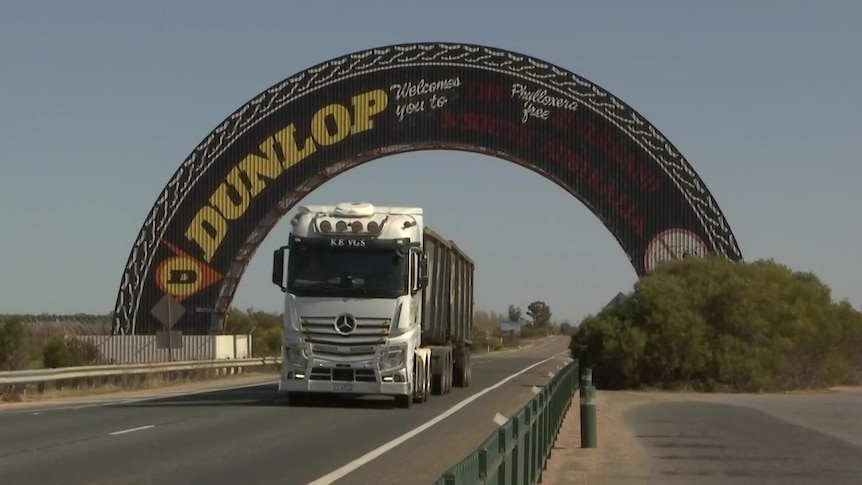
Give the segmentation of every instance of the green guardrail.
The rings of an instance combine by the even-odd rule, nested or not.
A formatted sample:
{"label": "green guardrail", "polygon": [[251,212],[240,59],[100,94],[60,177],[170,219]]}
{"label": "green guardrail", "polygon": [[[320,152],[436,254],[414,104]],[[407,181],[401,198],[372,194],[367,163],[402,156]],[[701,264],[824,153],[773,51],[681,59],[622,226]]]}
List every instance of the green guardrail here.
{"label": "green guardrail", "polygon": [[534,484],[539,481],[565,416],[570,408],[573,396],[579,387],[578,360],[573,360],[560,369],[542,389],[512,417],[495,431],[472,453],[442,475],[433,485],[468,485],[495,484],[499,485]]}

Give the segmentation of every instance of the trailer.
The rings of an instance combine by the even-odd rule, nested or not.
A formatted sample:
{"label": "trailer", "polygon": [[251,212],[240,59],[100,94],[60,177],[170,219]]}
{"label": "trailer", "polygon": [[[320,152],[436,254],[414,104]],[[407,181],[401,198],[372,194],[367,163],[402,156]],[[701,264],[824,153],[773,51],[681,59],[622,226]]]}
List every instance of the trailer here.
{"label": "trailer", "polygon": [[301,206],[292,220],[288,244],[274,251],[272,281],[285,293],[282,362],[279,391],[286,393],[290,403],[302,403],[309,394],[392,395],[401,408],[424,402],[432,395],[448,394],[455,387],[470,386],[473,313],[473,291],[474,261],[455,244],[425,226],[423,209],[414,207],[376,207],[369,203],[345,203],[328,206]]}
{"label": "trailer", "polygon": [[[448,391],[450,384],[459,387],[468,387],[471,377],[471,341],[473,322],[473,288],[474,262],[453,241],[448,241],[430,229],[424,228],[424,249],[427,265],[428,283],[423,292],[422,346],[432,349],[432,394],[444,394]],[[451,368],[451,381],[449,374]]]}

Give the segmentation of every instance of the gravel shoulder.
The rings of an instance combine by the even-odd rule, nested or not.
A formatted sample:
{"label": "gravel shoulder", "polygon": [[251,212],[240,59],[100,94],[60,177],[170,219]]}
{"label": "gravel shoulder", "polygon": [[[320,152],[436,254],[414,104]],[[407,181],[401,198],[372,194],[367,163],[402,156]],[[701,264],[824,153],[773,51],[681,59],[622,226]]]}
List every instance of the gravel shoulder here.
{"label": "gravel shoulder", "polygon": [[577,393],[564,420],[542,479],[543,485],[578,485],[585,484],[598,485],[624,483],[638,483],[646,477],[645,472],[649,459],[647,448],[640,443],[631,429],[626,426],[623,417],[627,411],[639,404],[655,401],[660,397],[645,393],[618,391],[599,391],[596,395],[598,442],[598,447],[593,449],[580,449],[580,419],[578,394]]}
{"label": "gravel shoulder", "polygon": [[729,483],[785,484],[798,483],[857,483],[862,473],[862,388],[833,388],[825,391],[776,394],[714,394],[617,391],[599,391],[596,396],[597,408],[598,448],[580,449],[579,405],[577,395],[565,419],[543,476],[543,484],[581,484],[674,483],[724,484]]}

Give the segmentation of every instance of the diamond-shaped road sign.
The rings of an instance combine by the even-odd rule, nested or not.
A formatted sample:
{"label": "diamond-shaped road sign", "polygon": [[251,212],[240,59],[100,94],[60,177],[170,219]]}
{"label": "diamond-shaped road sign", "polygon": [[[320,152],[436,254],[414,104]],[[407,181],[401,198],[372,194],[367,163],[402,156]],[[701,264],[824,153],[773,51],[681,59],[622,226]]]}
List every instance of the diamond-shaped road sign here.
{"label": "diamond-shaped road sign", "polygon": [[151,310],[151,314],[167,328],[170,329],[186,312],[185,307],[170,294],[165,294]]}

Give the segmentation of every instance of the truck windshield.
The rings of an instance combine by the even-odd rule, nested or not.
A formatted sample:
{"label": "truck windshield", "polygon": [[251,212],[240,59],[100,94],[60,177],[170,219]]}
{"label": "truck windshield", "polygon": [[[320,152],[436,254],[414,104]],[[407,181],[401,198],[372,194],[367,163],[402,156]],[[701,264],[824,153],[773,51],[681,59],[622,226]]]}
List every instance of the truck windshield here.
{"label": "truck windshield", "polygon": [[289,251],[288,260],[288,292],[298,296],[324,296],[393,298],[406,293],[407,273],[407,257],[401,257],[393,250],[368,250],[298,247]]}

